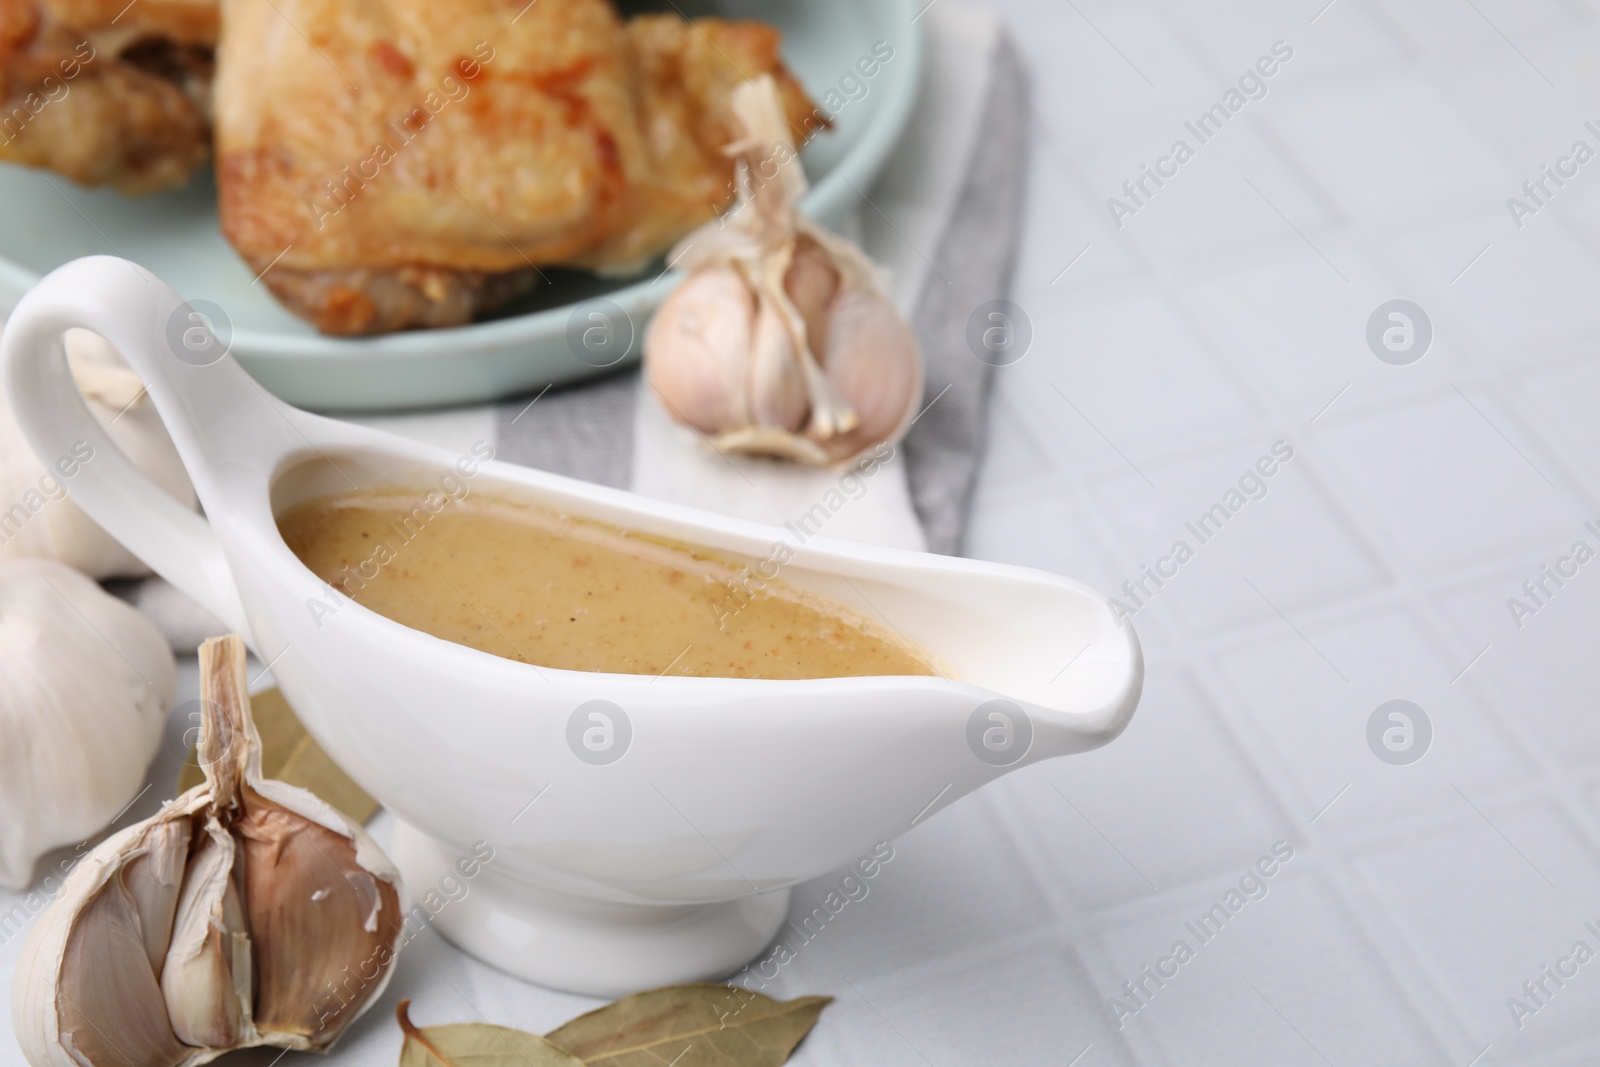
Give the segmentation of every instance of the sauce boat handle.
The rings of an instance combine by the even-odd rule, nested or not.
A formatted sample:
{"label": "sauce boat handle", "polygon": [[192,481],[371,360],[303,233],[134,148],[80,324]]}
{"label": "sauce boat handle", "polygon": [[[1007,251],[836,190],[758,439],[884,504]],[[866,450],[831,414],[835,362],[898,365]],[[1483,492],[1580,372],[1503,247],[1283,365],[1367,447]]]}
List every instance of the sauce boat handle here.
{"label": "sauce boat handle", "polygon": [[[263,419],[276,404],[253,383],[212,334],[208,323],[168,286],[146,270],[118,257],[98,256],[75,260],[50,273],[21,299],[0,336],[4,391],[24,436],[40,461],[48,465],[87,443],[94,453],[65,484],[82,509],[125,547],[235,631],[249,635],[238,590],[217,537],[205,518],[181,505],[127,458],[87,407],[68,366],[63,336],[71,328],[84,328],[104,337],[142,379],[203,501],[212,507],[217,500],[212,483],[212,466],[227,463],[268,425]],[[271,447],[256,450],[253,461],[270,460]]]}

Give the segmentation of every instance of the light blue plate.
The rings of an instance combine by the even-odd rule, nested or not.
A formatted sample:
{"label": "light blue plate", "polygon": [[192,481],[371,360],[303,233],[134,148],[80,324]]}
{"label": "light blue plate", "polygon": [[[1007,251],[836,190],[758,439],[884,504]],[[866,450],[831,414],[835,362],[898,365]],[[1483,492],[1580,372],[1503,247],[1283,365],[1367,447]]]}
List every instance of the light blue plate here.
{"label": "light blue plate", "polygon": [[[677,274],[655,271],[632,281],[605,280],[574,272],[546,271],[552,280],[500,317],[470,326],[354,340],[324,337],[282,308],[228,245],[217,229],[214,186],[206,176],[180,192],[133,199],[107,190],[85,190],[56,175],[0,164],[0,304],[8,310],[45,272],[82,255],[113,253],[134,260],[161,276],[192,302],[209,301],[225,314],[233,352],[262,385],[296,406],[319,410],[381,410],[481,402],[595,375],[638,359],[647,317],[677,282]],[[783,31],[785,58],[816,101],[837,103],[834,128],[815,138],[802,157],[814,187],[804,205],[809,214],[833,226],[843,223],[880,172],[904,128],[918,93],[923,56],[914,0],[705,0],[681,9],[771,22]],[[856,67],[883,41],[894,55],[868,80]],[[653,5],[624,4],[629,11]]]}

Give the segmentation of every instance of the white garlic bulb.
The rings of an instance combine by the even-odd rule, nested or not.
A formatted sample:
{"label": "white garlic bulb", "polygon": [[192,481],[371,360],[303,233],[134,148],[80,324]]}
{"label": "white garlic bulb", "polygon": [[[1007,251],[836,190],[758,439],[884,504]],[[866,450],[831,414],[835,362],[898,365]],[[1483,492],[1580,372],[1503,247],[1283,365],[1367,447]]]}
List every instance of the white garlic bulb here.
{"label": "white garlic bulb", "polygon": [[[144,576],[151,571],[83,513],[67,494],[80,467],[95,461],[94,447],[84,441],[69,455],[35,458],[7,405],[0,403],[0,559],[34,557],[58,559],[95,578]],[[76,328],[67,332],[66,345],[71,371],[91,411],[133,463],[184,505],[193,509],[198,501],[182,462],[140,380],[102,337]]]}
{"label": "white garlic bulb", "polygon": [[13,984],[13,1020],[18,1042],[32,1067],[186,1067],[207,1062],[232,1049],[262,1046],[326,1050],[381,992],[391,975],[403,930],[404,891],[395,868],[360,826],[305,790],[260,777],[260,739],[250,718],[243,642],[235,635],[209,640],[201,649],[202,724],[198,752],[207,780],[168,804],[152,818],[112,836],[89,854],[69,876],[58,899],[39,917],[22,950]]}
{"label": "white garlic bulb", "polygon": [[37,859],[52,848],[82,842],[100,832],[138,794],[163,732],[176,681],[175,659],[165,640],[145,618],[80,573],[53,560],[0,560],[0,887],[18,890],[28,885]]}
{"label": "white garlic bulb", "polygon": [[839,464],[905,431],[923,394],[923,364],[913,331],[885,295],[876,268],[856,246],[800,215],[795,206],[808,188],[773,80],[766,76],[741,84],[731,102],[746,135],[727,150],[738,159],[739,206],[728,216],[705,225],[681,241],[671,260],[691,273],[658,310],[645,337],[646,374],[655,394],[673,417],[706,435],[718,449],[777,456],[816,465]]}

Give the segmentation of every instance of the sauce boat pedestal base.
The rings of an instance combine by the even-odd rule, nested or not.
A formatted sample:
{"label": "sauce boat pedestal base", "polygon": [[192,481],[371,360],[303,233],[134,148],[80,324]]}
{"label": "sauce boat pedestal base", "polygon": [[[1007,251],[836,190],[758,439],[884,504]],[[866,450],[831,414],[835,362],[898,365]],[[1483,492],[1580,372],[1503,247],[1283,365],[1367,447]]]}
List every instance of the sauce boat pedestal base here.
{"label": "sauce boat pedestal base", "polygon": [[[617,998],[644,988],[725,977],[738,970],[773,941],[786,919],[792,892],[786,888],[721,902],[681,905],[637,905],[598,900],[549,891],[507,875],[489,863],[460,900],[447,902],[431,920],[432,927],[456,947],[506,973],[545,986],[597,997]],[[461,854],[459,848],[439,841],[401,820],[396,825],[391,855],[409,886],[427,886]]]}

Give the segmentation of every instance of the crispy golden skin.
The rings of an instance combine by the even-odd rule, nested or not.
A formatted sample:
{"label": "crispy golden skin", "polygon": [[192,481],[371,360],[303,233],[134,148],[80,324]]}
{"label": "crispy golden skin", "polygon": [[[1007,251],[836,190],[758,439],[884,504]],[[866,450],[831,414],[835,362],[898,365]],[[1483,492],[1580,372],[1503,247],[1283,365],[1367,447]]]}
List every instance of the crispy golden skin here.
{"label": "crispy golden skin", "polygon": [[774,75],[799,145],[819,127],[817,113],[800,84],[787,72],[779,54],[780,37],[775,29],[762,23],[704,19],[692,23],[674,15],[636,17],[627,23],[642,128],[652,166],[648,181],[636,187],[638,217],[577,263],[603,270],[650,260],[693,228],[725,208],[733,200],[734,163],[724,150],[740,133],[729,106],[734,90],[747,79],[764,73]]}
{"label": "crispy golden skin", "polygon": [[85,185],[110,185],[129,193],[143,193],[183,185],[210,156],[210,99],[212,51],[217,37],[218,11],[212,0],[55,0],[0,0],[0,160],[51,169]]}
{"label": "crispy golden skin", "polygon": [[797,127],[813,109],[778,57],[778,34],[766,26],[651,16],[625,26],[607,0],[462,0],[448,5],[411,0],[225,0],[216,89],[216,144],[220,216],[225,235],[285,304],[327,333],[355,334],[458,323],[524,289],[540,265],[568,265],[620,272],[640,267],[731,200],[732,163],[720,153],[733,127],[727,98],[742,79],[766,72],[780,77]]}

